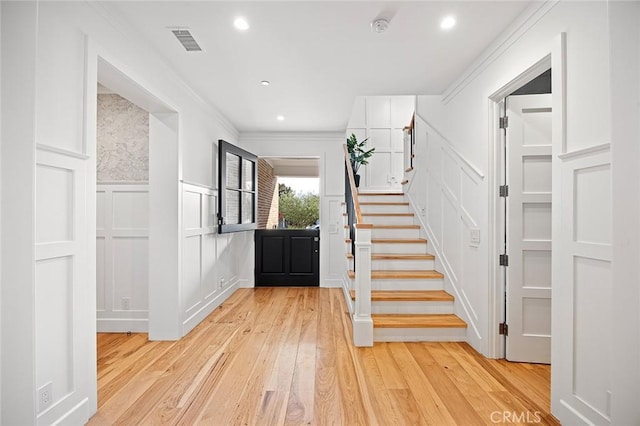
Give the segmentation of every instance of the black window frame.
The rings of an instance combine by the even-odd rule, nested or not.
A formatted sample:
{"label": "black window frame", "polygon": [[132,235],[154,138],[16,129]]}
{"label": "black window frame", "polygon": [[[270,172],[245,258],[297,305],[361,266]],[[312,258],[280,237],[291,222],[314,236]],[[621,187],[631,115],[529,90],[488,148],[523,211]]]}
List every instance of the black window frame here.
{"label": "black window frame", "polygon": [[[220,234],[247,231],[257,229],[257,207],[258,199],[257,176],[257,169],[258,157],[255,155],[223,140],[218,140],[218,233]],[[232,190],[240,192],[239,213],[239,218],[241,223],[243,214],[242,194],[250,193],[253,194],[253,202],[252,223],[225,224],[225,217],[227,204],[226,195],[226,190]],[[226,163],[227,153],[235,155],[240,158],[240,164],[238,170],[239,176],[240,188],[227,188],[227,165]],[[244,159],[253,162],[252,190],[244,190],[242,183],[244,180],[244,170],[243,163]]]}

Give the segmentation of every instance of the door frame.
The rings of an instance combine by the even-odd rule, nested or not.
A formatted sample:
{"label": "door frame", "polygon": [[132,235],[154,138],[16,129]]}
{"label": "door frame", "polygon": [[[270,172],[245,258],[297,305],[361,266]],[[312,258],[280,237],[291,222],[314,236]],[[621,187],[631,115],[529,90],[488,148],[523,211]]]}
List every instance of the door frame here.
{"label": "door frame", "polygon": [[[181,246],[182,241],[181,210],[182,149],[179,136],[180,126],[178,109],[156,89],[151,89],[148,83],[93,39],[86,38],[85,94],[84,105],[84,147],[88,156],[86,195],[91,211],[86,212],[91,218],[96,216],[96,174],[97,82],[107,83],[108,87],[149,113],[149,265],[149,282],[154,282],[154,286],[149,286],[148,329],[150,340],[177,340],[182,337],[180,310]],[[96,267],[95,220],[89,220],[88,225],[88,236],[94,235],[88,247],[88,282],[93,284],[92,300],[95,307]],[[94,310],[93,322],[97,315]]]}
{"label": "door frame", "polygon": [[[487,356],[491,358],[504,358],[505,350],[504,338],[499,332],[498,325],[505,320],[505,279],[503,267],[498,264],[504,239],[504,214],[503,201],[499,196],[499,188],[503,175],[502,165],[503,153],[501,148],[503,135],[498,123],[502,113],[501,104],[506,96],[550,68],[552,72],[552,144],[554,153],[566,146],[566,33],[561,33],[551,41],[549,52],[533,64],[516,75],[508,82],[488,97],[488,127],[489,133],[488,156],[488,236],[489,288],[488,313]],[[552,179],[558,178],[559,172],[555,166],[556,161],[552,160]],[[552,255],[552,274],[554,274],[555,255]],[[555,222],[559,209],[555,209],[552,217]],[[552,235],[552,245],[556,235],[555,231]],[[552,353],[554,343],[552,338]],[[552,316],[552,330],[554,320]]]}

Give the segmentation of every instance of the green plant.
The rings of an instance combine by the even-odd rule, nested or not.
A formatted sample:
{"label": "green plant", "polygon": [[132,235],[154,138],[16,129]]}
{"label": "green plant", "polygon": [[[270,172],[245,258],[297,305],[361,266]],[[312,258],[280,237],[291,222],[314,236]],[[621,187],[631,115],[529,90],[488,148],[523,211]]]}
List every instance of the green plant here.
{"label": "green plant", "polygon": [[350,158],[351,165],[353,170],[356,175],[361,165],[368,165],[368,160],[373,154],[376,148],[372,148],[368,150],[365,150],[364,147],[368,139],[367,138],[360,142],[357,141],[356,135],[353,132],[350,137],[347,138],[347,148]]}
{"label": "green plant", "polygon": [[295,229],[303,229],[316,223],[319,218],[319,195],[310,193],[303,194],[294,192],[288,187],[283,185],[280,187],[279,204],[279,212],[286,221],[288,228]]}

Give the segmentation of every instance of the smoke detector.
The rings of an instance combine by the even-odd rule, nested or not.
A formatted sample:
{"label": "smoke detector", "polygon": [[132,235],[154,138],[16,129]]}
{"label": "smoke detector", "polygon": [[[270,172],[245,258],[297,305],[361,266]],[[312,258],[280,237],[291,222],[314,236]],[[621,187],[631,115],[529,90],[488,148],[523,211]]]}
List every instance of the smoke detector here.
{"label": "smoke detector", "polygon": [[373,31],[377,33],[382,33],[386,31],[388,29],[389,25],[389,21],[385,19],[377,19],[373,21],[370,23],[372,31]]}

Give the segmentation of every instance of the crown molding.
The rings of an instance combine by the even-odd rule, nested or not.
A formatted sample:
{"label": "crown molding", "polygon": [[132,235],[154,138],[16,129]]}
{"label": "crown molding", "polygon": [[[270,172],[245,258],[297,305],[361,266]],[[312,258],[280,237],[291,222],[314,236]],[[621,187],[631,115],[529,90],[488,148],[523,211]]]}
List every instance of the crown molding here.
{"label": "crown molding", "polygon": [[312,143],[313,142],[334,141],[338,140],[343,141],[345,138],[345,131],[331,132],[321,131],[323,132],[244,132],[239,134],[239,142],[254,142],[259,141],[266,142],[277,141],[304,142]]}
{"label": "crown molding", "polygon": [[443,92],[442,99],[445,104],[449,102],[485,70],[490,65],[494,62],[508,49],[525,34],[543,17],[558,4],[560,0],[546,0],[541,2],[535,1],[504,31],[501,34],[497,39],[493,41],[462,75],[457,79]]}

